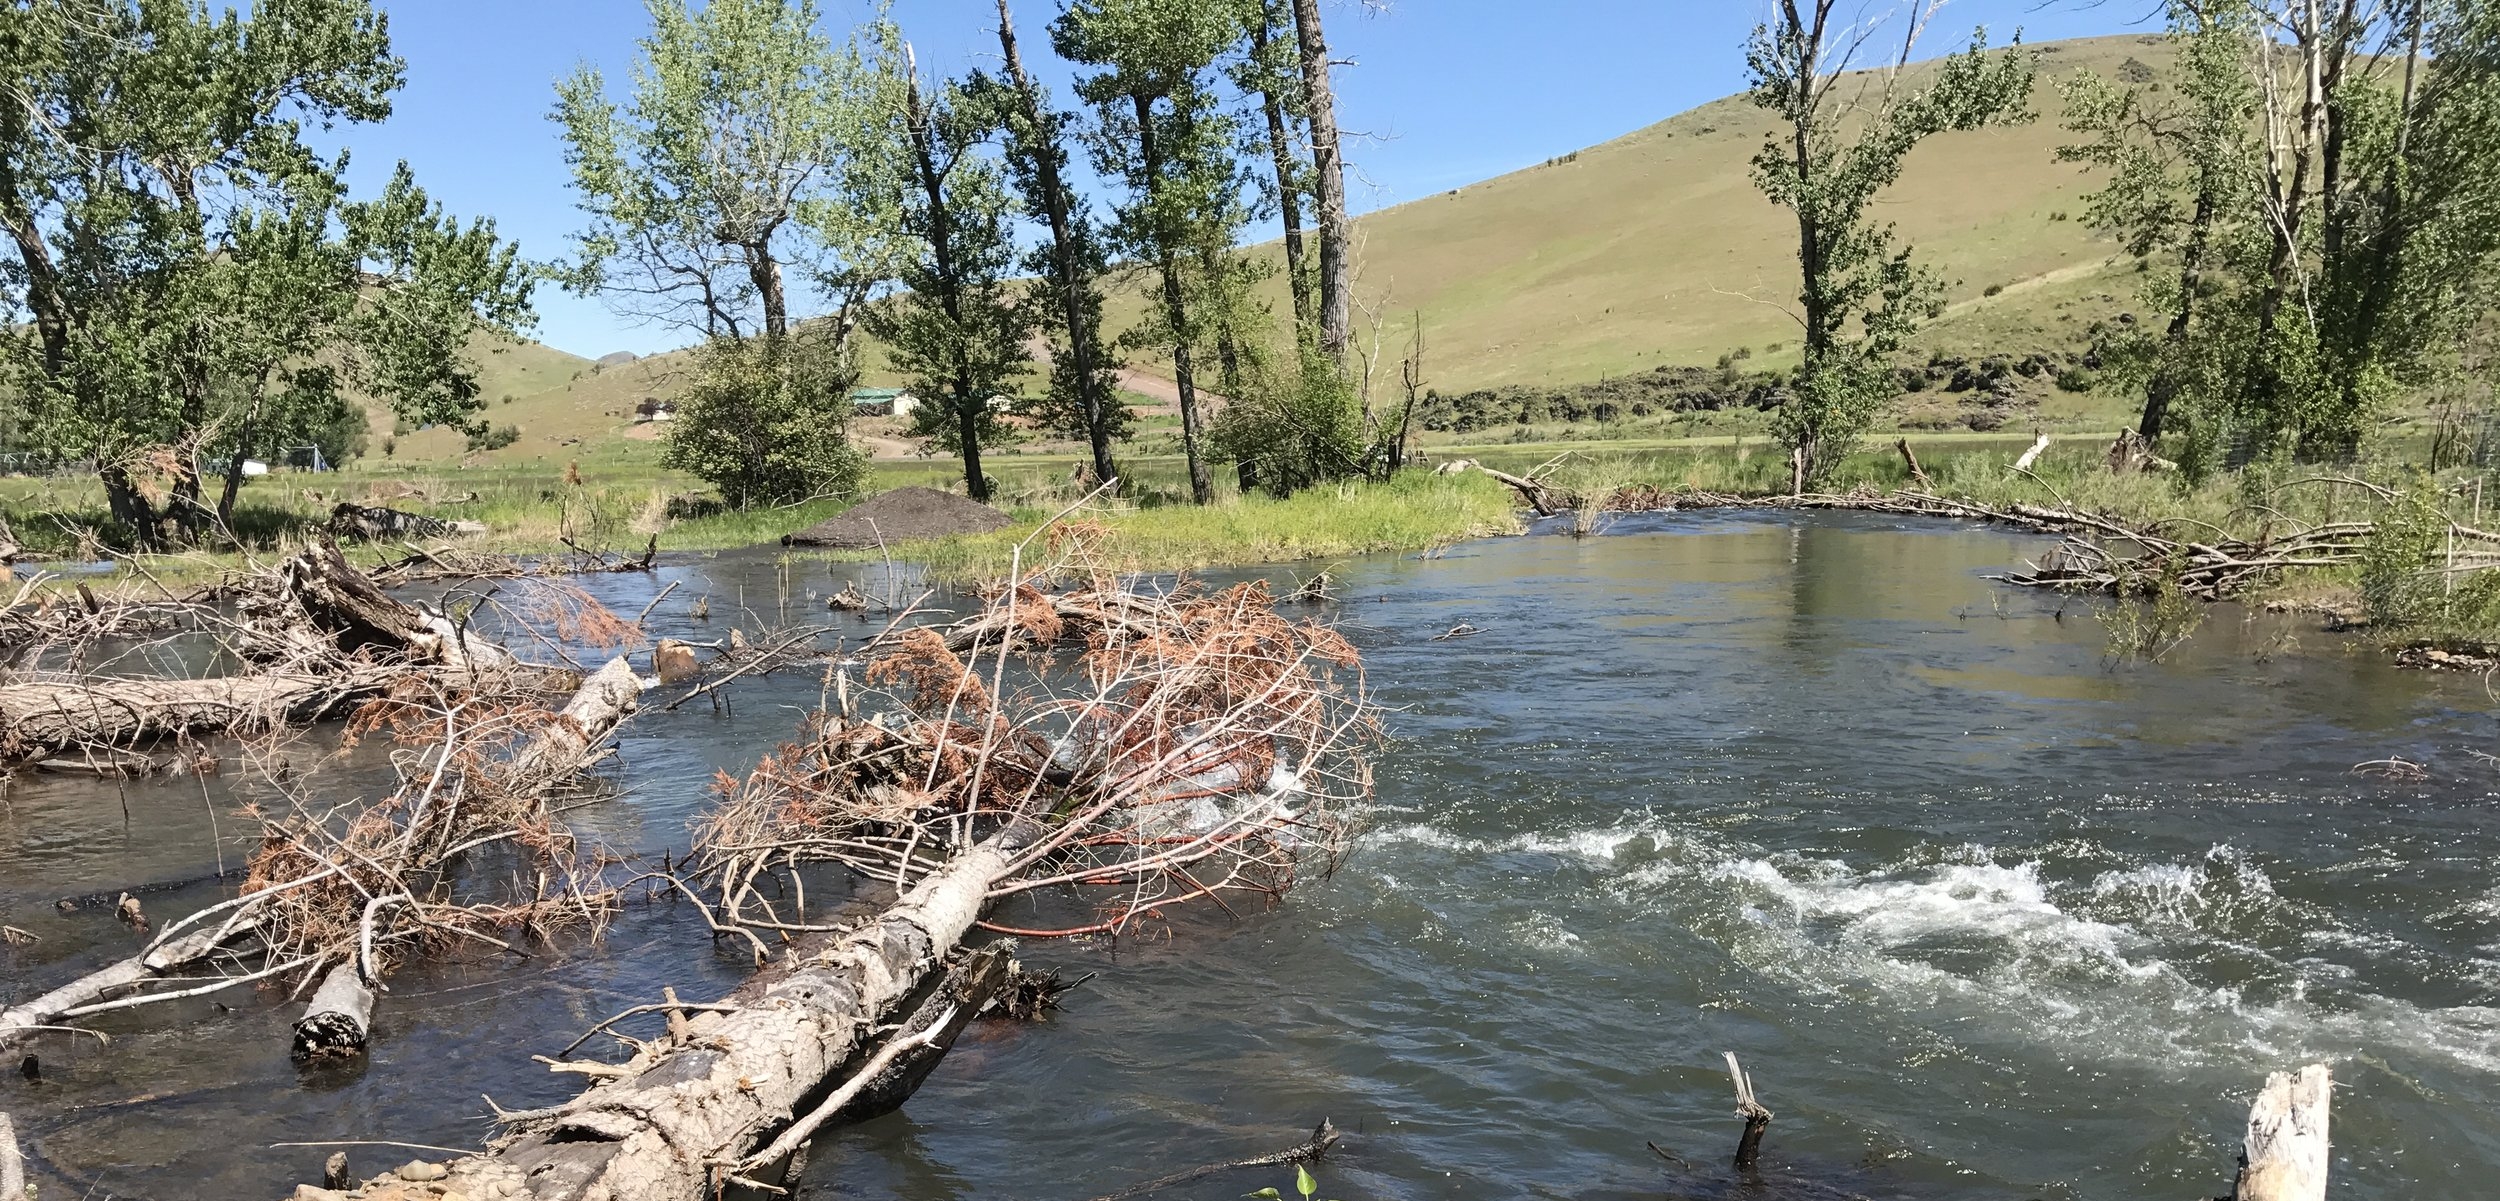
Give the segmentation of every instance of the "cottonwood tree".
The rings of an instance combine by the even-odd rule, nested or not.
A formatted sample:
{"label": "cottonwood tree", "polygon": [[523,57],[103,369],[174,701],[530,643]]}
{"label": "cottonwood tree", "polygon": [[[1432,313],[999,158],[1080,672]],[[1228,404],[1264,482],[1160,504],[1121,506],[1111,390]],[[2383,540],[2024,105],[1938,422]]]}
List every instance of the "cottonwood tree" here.
{"label": "cottonwood tree", "polygon": [[[716,340],[761,339],[770,345],[719,347],[696,361],[722,374],[694,380],[705,420],[672,422],[667,461],[698,473],[739,504],[817,494],[858,478],[844,440],[856,367],[852,335],[859,306],[892,274],[891,213],[861,191],[901,91],[890,65],[892,28],[872,20],[840,45],[820,32],[814,0],[647,0],[653,30],[642,40],[627,100],[611,100],[602,74],[586,66],[558,85],[553,120],[560,126],[579,206],[587,218],[571,259],[553,270],[571,291],[600,296],[621,313],[690,329]],[[777,447],[742,441],[775,437],[802,415],[832,436],[807,436]],[[812,299],[826,308],[803,338],[801,310]],[[827,454],[823,462],[793,465],[799,447]],[[753,472],[787,469],[790,478],[765,482]]]}
{"label": "cottonwood tree", "polygon": [[1215,492],[1201,445],[1197,348],[1224,327],[1191,307],[1191,272],[1204,270],[1211,246],[1229,248],[1243,220],[1241,175],[1234,154],[1236,122],[1212,87],[1211,70],[1246,28],[1232,0],[1074,0],[1052,25],[1053,46],[1064,59],[1098,69],[1079,80],[1078,91],[1099,116],[1094,147],[1097,168],[1123,186],[1127,202],[1116,207],[1113,246],[1156,272],[1159,304],[1130,336],[1134,344],[1162,347],[1172,354],[1193,500],[1211,503]]}
{"label": "cottonwood tree", "polygon": [[997,0],[1005,76],[997,81],[976,74],[967,85],[969,91],[993,93],[985,103],[999,116],[1007,168],[1029,211],[1041,215],[1049,230],[1048,243],[1036,247],[1026,262],[1035,277],[1032,303],[1056,317],[1051,333],[1050,383],[1039,403],[1028,408],[1046,427],[1084,439],[1090,447],[1095,480],[1106,483],[1118,477],[1111,446],[1129,436],[1133,416],[1117,394],[1117,363],[1104,340],[1101,283],[1110,267],[1102,233],[1085,202],[1068,183],[1069,145],[1076,132],[1072,116],[1053,107],[1046,92],[1025,71],[1007,0]]}
{"label": "cottonwood tree", "polygon": [[2067,128],[2089,140],[2059,147],[2060,160],[2086,164],[2105,173],[2102,185],[2087,199],[2086,220],[2117,237],[2124,251],[2140,259],[2175,255],[2177,270],[2155,278],[2146,297],[2169,316],[2159,339],[2121,348],[2120,377],[2140,384],[2145,394],[2137,432],[2149,444],[2162,438],[2172,404],[2199,369],[2193,341],[2208,280],[2252,216],[2257,150],[2252,140],[2259,95],[2249,61],[2256,26],[2245,0],[2172,0],[2167,11],[2173,60],[2160,90],[2116,82],[2091,73],[2076,74],[2064,87]]}
{"label": "cottonwood tree", "polygon": [[2120,340],[2116,347],[2146,383],[2145,436],[2167,433],[2190,477],[2259,457],[2347,458],[2395,396],[2433,381],[2454,362],[2482,314],[2500,234],[2500,171],[2487,152],[2500,132],[2500,19],[2486,0],[2432,0],[2403,6],[2174,0],[2167,12],[2178,57],[2160,92],[2086,79],[2069,86],[2069,125],[2091,139],[2061,153],[2109,171],[2090,213],[2137,254],[2176,256],[2153,297],[2171,316],[2161,339]]}
{"label": "cottonwood tree", "polygon": [[1326,39],[1318,0],[1291,0],[1304,86],[1304,111],[1309,127],[1313,169],[1312,175],[1320,242],[1317,286],[1319,348],[1342,372],[1352,332],[1352,290],[1351,229],[1345,195],[1341,132],[1337,121]]}
{"label": "cottonwood tree", "polygon": [[[2315,155],[2316,216],[2299,218],[2301,166],[2271,156],[2264,193],[2277,243],[2268,280],[2271,313],[2291,316],[2308,330],[2274,344],[2315,342],[2318,368],[2307,400],[2285,389],[2276,424],[2292,427],[2294,453],[2313,458],[2346,458],[2399,392],[2426,383],[2447,366],[2485,312],[2495,256],[2500,254],[2500,165],[2490,153],[2500,132],[2500,12],[2487,0],[2428,0],[2387,6],[2346,1],[2327,14],[2305,7],[2277,12],[2276,29],[2288,30],[2313,94],[2296,109],[2310,133],[2282,142]],[[2289,104],[2269,104],[2270,125],[2281,129]],[[2286,383],[2261,373],[2260,387]],[[2315,224],[2314,248],[2303,231]]]}
{"label": "cottonwood tree", "polygon": [[1235,82],[1243,94],[1256,98],[1264,121],[1267,151],[1272,164],[1272,200],[1282,227],[1282,250],[1297,339],[1317,337],[1316,310],[1304,228],[1303,199],[1315,188],[1315,170],[1304,157],[1302,146],[1307,140],[1306,101],[1298,40],[1282,36],[1292,19],[1287,0],[1259,0],[1249,11],[1249,51],[1236,69]]}
{"label": "cottonwood tree", "polygon": [[[190,5],[121,0],[31,0],[0,9],[0,164],[0,289],[32,325],[31,337],[0,339],[0,369],[25,404],[30,443],[59,458],[96,461],[113,518],[149,546],[231,525],[243,459],[307,439],[345,450],[362,418],[350,394],[358,390],[387,402],[404,421],[472,425],[480,400],[469,345],[482,328],[508,333],[530,319],[528,272],[489,222],[458,223],[419,190],[403,163],[378,199],[348,201],[345,153],[325,158],[302,142],[303,127],[382,121],[404,76],[382,16],[365,0],[289,0],[216,15]],[[227,460],[223,492],[213,508],[201,496],[211,455]]]}
{"label": "cottonwood tree", "polygon": [[686,0],[646,0],[654,29],[640,41],[629,100],[611,101],[603,74],[587,64],[559,84],[552,118],[561,129],[578,205],[588,219],[569,262],[557,264],[557,276],[572,290],[600,297],[627,315],[692,327],[709,336],[780,335],[791,327],[791,267],[814,266],[829,255],[837,274],[865,253],[862,236],[837,201],[847,168],[892,101],[879,69],[858,43],[837,46],[819,31],[814,0],[713,0],[697,10]]}
{"label": "cottonwood tree", "polygon": [[2032,79],[2031,64],[2021,53],[1987,54],[1984,30],[1963,50],[1912,77],[1907,64],[1938,0],[1923,0],[1905,19],[1898,53],[1884,70],[1852,77],[1862,52],[1883,25],[1852,23],[1838,0],[1779,0],[1770,22],[1755,29],[1747,50],[1752,102],[1776,116],[1778,129],[1752,161],[1754,181],[1769,199],[1792,212],[1797,228],[1803,358],[1774,426],[1792,454],[1794,488],[1822,479],[1840,462],[1892,388],[1887,360],[1910,332],[1942,310],[1942,283],[1898,243],[1893,227],[1867,216],[1875,197],[1897,180],[1908,152],[1934,134],[2023,118]]}
{"label": "cottonwood tree", "polygon": [[950,83],[925,96],[914,69],[905,76],[905,102],[892,127],[890,151],[900,169],[889,173],[890,206],[908,249],[898,258],[900,292],[863,312],[865,328],[886,343],[893,365],[913,381],[915,433],[961,456],[968,493],[974,500],[989,501],[992,489],[982,467],[982,448],[1011,436],[1000,418],[1004,400],[1030,365],[1026,341],[1032,320],[1010,275],[1019,264],[1011,226],[1012,207],[1001,166],[984,151],[995,129],[990,113],[966,88]]}

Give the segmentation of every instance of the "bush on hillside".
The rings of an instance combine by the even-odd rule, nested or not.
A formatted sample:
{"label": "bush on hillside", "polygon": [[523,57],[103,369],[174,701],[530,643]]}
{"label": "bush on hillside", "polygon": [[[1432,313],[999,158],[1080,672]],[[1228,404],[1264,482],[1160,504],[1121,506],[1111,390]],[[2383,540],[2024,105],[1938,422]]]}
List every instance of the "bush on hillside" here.
{"label": "bush on hillside", "polygon": [[521,436],[517,425],[507,424],[499,427],[481,428],[467,436],[467,446],[470,451],[491,451],[506,448],[516,443]]}

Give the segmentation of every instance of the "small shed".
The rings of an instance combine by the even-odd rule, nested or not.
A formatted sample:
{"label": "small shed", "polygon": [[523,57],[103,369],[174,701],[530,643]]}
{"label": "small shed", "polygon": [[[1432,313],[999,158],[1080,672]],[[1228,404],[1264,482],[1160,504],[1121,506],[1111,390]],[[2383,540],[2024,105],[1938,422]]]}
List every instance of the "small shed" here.
{"label": "small shed", "polygon": [[670,421],[674,419],[674,402],[655,397],[646,397],[636,406],[634,419],[637,424]]}
{"label": "small shed", "polygon": [[856,388],[851,393],[855,414],[862,417],[909,416],[916,406],[916,400],[907,390],[884,388]]}

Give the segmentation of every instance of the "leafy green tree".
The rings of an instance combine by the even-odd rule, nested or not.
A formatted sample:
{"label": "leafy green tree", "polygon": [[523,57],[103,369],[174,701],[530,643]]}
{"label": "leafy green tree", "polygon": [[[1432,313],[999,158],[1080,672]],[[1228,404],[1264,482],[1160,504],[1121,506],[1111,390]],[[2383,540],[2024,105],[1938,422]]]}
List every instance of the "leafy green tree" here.
{"label": "leafy green tree", "polygon": [[1109,271],[1108,252],[1096,220],[1067,180],[1069,144],[1076,132],[1073,117],[1052,107],[1047,96],[1024,69],[1007,0],[998,0],[1005,77],[996,81],[976,74],[967,86],[974,93],[992,93],[986,103],[1000,116],[1007,168],[1028,210],[1046,221],[1050,240],[1034,249],[1026,263],[1035,279],[1032,302],[1058,318],[1049,330],[1051,354],[1049,387],[1028,411],[1047,428],[1087,441],[1097,482],[1118,478],[1111,446],[1129,437],[1134,418],[1116,391],[1118,363],[1104,341],[1101,282]]}
{"label": "leafy green tree", "polygon": [[1204,505],[1215,496],[1203,453],[1196,350],[1221,329],[1191,308],[1189,272],[1205,266],[1205,247],[1229,247],[1242,222],[1241,176],[1235,156],[1236,122],[1212,86],[1211,71],[1246,29],[1235,0],[1074,0],[1052,25],[1053,46],[1064,59],[1098,69],[1079,80],[1078,92],[1097,112],[1095,165],[1127,193],[1111,232],[1114,248],[1155,270],[1161,303],[1129,337],[1131,345],[1167,348],[1173,357],[1193,499]]}
{"label": "leafy green tree", "polygon": [[2167,7],[2174,60],[2160,90],[2120,84],[2091,73],[2078,74],[2065,85],[2066,128],[2088,140],[2060,147],[2059,159],[2094,166],[2107,174],[2087,203],[2087,220],[2117,237],[2122,247],[2135,257],[2176,256],[2176,271],[2151,278],[2146,299],[2169,316],[2159,340],[2112,348],[2129,360],[2116,376],[2141,385],[2145,394],[2137,433],[2149,443],[2160,440],[2172,404],[2198,373],[2198,348],[2189,342],[2218,265],[2255,215],[2255,131],[2259,96],[2249,60],[2256,22],[2245,0],[2171,0]]}
{"label": "leafy green tree", "polygon": [[[0,225],[7,235],[0,287],[33,327],[31,338],[0,339],[0,370],[26,403],[30,440],[60,458],[96,461],[114,518],[147,545],[229,524],[245,458],[304,441],[348,442],[339,432],[361,424],[350,390],[381,398],[406,422],[472,425],[480,401],[468,343],[482,328],[507,332],[530,319],[528,272],[488,222],[458,223],[429,200],[402,165],[378,199],[347,201],[344,154],[325,159],[301,141],[304,126],[382,121],[404,71],[369,0],[266,0],[246,14],[150,0],[25,0],[0,9]],[[224,493],[212,508],[201,492],[213,456],[226,462]]]}
{"label": "leafy green tree", "polygon": [[891,202],[908,250],[898,259],[901,292],[862,314],[866,330],[886,343],[893,365],[913,381],[915,433],[961,456],[969,496],[986,502],[992,494],[981,464],[982,447],[1006,441],[1012,433],[1000,420],[1004,401],[1031,362],[1025,343],[1031,321],[1010,275],[1018,264],[1003,169],[984,149],[994,129],[989,113],[959,85],[944,84],[934,98],[924,98],[915,70],[906,80],[906,101],[895,122],[893,149],[901,162],[891,181]]}
{"label": "leafy green tree", "polygon": [[557,272],[569,289],[601,297],[624,314],[696,328],[708,336],[781,335],[792,325],[789,266],[827,262],[834,294],[862,291],[876,283],[877,238],[841,200],[847,171],[892,104],[882,74],[858,43],[837,47],[817,30],[819,14],[813,0],[713,0],[696,9],[688,0],[646,0],[654,30],[642,40],[627,103],[611,101],[602,73],[586,65],[559,84],[553,118],[561,128],[586,228],[575,237],[575,256]]}
{"label": "leafy green tree", "polygon": [[2060,153],[2109,172],[2090,213],[2137,255],[2174,256],[2176,269],[2155,278],[2147,297],[2171,315],[2163,335],[2118,338],[2121,377],[2142,381],[2147,398],[2140,432],[2167,435],[2191,480],[2217,467],[2260,457],[2348,458],[2393,399],[2450,369],[2482,315],[2500,240],[2500,168],[2487,151],[2500,134],[2500,17],[2489,0],[2432,0],[2400,6],[2249,4],[2244,0],[2173,0],[2167,10],[2178,61],[2159,92],[2084,79],[2068,87],[2069,126],[2089,139]]}
{"label": "leafy green tree", "polygon": [[1987,55],[1984,31],[1914,84],[1907,61],[1937,1],[1923,0],[1908,18],[1899,56],[1887,69],[1852,78],[1853,56],[1873,32],[1844,17],[1834,20],[1841,0],[1777,0],[1771,22],[1756,28],[1747,49],[1752,102],[1775,115],[1778,129],[1753,160],[1753,178],[1766,197],[1793,213],[1797,226],[1803,359],[1774,430],[1792,452],[1796,488],[1823,478],[1840,462],[1892,389],[1889,358],[1908,334],[1942,310],[1942,284],[1896,242],[1894,227],[1871,220],[1867,209],[1898,178],[1909,151],[1934,134],[2023,118],[2032,79],[2031,62],[2019,53]]}
{"label": "leafy green tree", "polygon": [[732,507],[787,504],[822,496],[847,496],[857,493],[867,473],[867,459],[848,437],[847,422],[833,416],[850,408],[849,394],[858,377],[855,363],[831,330],[812,324],[780,337],[714,338],[695,349],[691,382],[670,426],[662,463],[713,483]]}

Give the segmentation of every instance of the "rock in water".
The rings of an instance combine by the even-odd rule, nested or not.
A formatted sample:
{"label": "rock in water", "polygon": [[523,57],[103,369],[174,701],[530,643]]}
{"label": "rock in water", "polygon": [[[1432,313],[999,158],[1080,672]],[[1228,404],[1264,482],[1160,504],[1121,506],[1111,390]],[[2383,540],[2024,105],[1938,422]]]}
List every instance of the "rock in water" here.
{"label": "rock in water", "polygon": [[781,544],[849,549],[870,549],[905,541],[994,531],[1014,524],[1005,513],[961,496],[925,487],[911,486],[886,491],[844,512],[808,528],[785,536]]}

